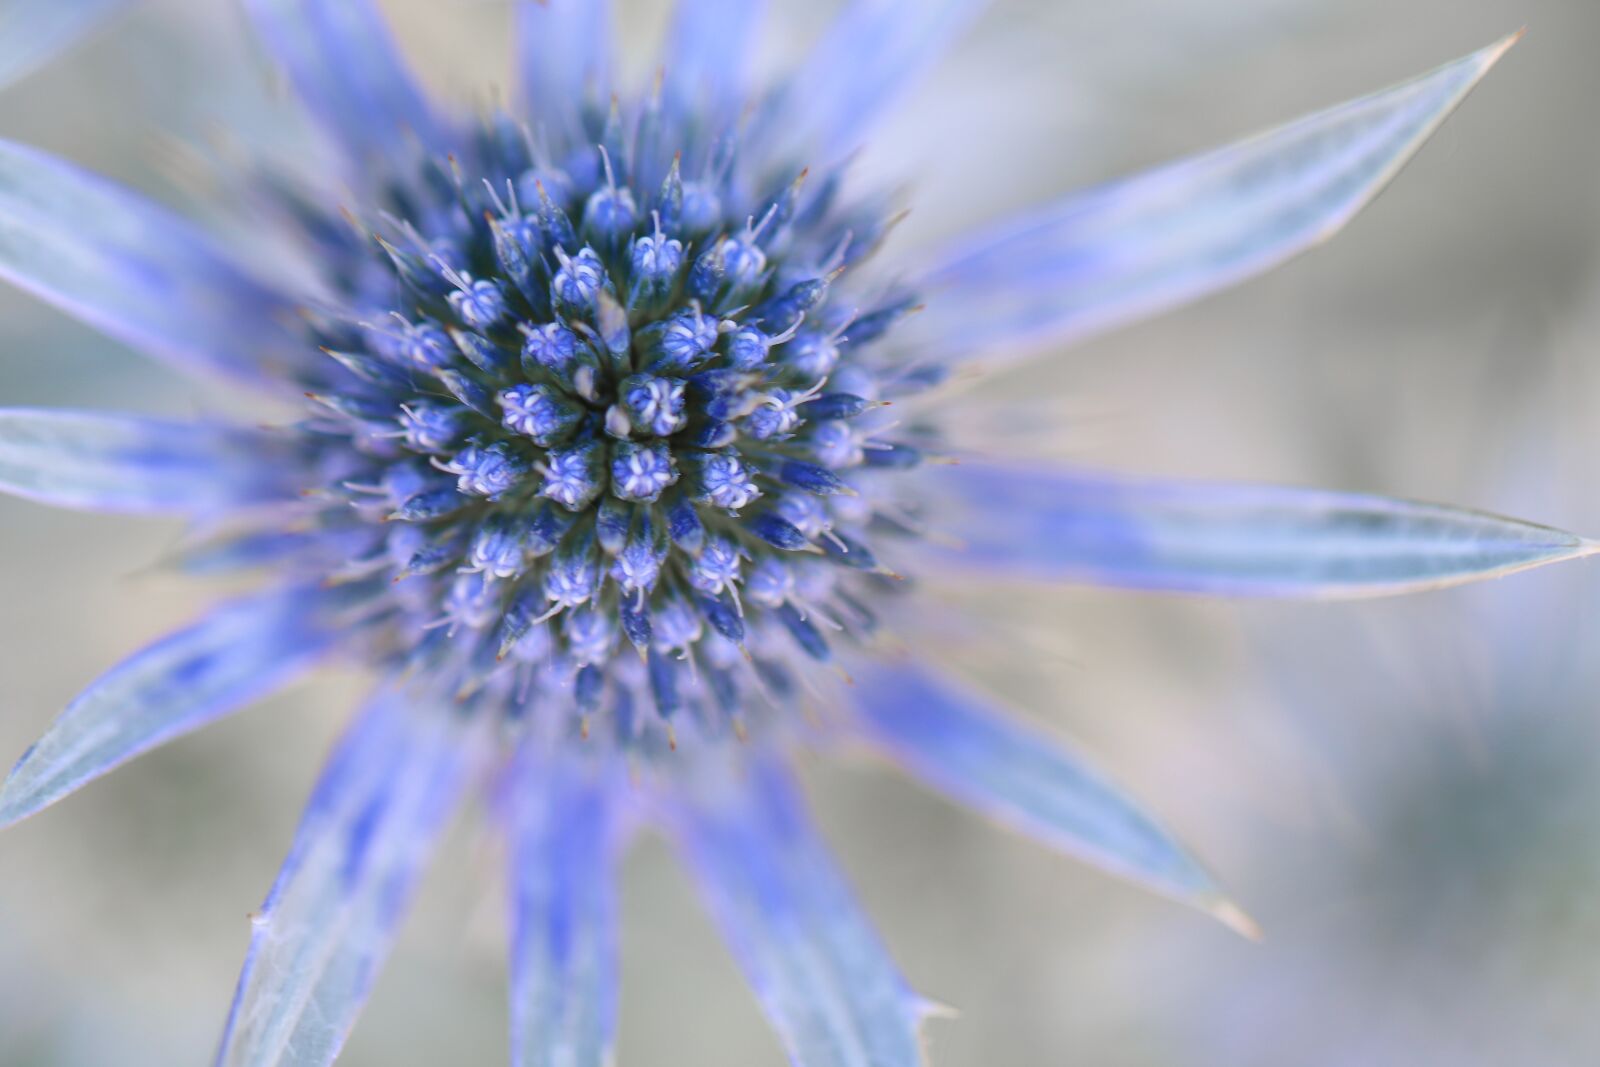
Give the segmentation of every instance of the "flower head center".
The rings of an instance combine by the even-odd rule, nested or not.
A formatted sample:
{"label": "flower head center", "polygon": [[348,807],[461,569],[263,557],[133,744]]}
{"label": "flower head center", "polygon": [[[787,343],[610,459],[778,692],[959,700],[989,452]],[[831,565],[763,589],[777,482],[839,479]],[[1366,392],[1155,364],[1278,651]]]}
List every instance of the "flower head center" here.
{"label": "flower head center", "polygon": [[351,320],[317,324],[317,340],[353,373],[323,395],[316,425],[336,475],[327,522],[369,522],[382,538],[370,568],[391,578],[386,621],[399,657],[437,656],[440,633],[468,691],[520,670],[519,694],[553,687],[582,714],[611,708],[627,733],[620,708],[643,696],[664,719],[688,704],[737,715],[744,691],[791,689],[789,660],[827,660],[830,633],[858,632],[871,624],[861,589],[887,574],[865,543],[876,513],[871,506],[838,507],[906,447],[877,441],[885,375],[863,348],[910,304],[904,298],[861,310],[835,295],[837,279],[871,243],[872,227],[835,205],[833,184],[811,195],[802,175],[751,199],[714,153],[701,177],[685,180],[680,159],[652,166],[641,147],[623,151],[605,134],[557,168],[526,146],[489,136],[478,158],[433,162],[392,194],[397,207],[376,212],[365,254],[386,269],[350,271]]}

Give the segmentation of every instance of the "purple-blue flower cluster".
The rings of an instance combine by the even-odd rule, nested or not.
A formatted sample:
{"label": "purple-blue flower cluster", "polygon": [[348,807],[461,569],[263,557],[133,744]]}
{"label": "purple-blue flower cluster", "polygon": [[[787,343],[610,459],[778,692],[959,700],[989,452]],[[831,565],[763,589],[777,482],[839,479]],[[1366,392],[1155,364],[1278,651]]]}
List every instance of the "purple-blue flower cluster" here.
{"label": "purple-blue flower cluster", "polygon": [[[879,410],[932,384],[932,376],[900,376],[884,363],[884,337],[914,301],[896,290],[865,306],[831,299],[834,281],[864,263],[885,229],[881,214],[848,202],[837,179],[777,168],[740,169],[738,136],[671,138],[662,99],[588,116],[580,143],[551,145],[525,120],[497,113],[456,154],[423,156],[390,175],[377,202],[350,211],[355,230],[309,207],[299,215],[307,238],[329,234],[322,256],[340,299],[307,319],[304,344],[330,357],[310,392],[316,408],[298,429],[308,468],[318,473],[308,523],[361,547],[346,598],[363,595],[399,670],[437,656],[429,631],[443,629],[458,690],[502,686],[556,729],[584,733],[595,715],[623,749],[676,743],[672,718],[687,708],[697,734],[720,735],[754,702],[756,689],[791,692],[804,662],[829,662],[832,642],[862,637],[875,623],[871,603],[891,580],[869,545],[904,528],[871,528],[872,508],[835,511],[827,502],[869,486],[865,474],[913,469],[934,437],[930,423],[885,429]],[[744,570],[766,574],[765,598],[740,597]],[[802,586],[811,594],[803,610],[783,590]]]}

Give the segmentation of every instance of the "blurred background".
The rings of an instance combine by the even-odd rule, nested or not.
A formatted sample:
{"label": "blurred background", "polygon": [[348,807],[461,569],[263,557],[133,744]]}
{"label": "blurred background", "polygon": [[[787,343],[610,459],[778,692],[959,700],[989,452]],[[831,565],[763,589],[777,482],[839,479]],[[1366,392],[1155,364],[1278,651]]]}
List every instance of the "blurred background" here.
{"label": "blurred background", "polygon": [[[1075,1062],[1103,1067],[1588,1064],[1600,1057],[1600,573],[1581,565],[1405,600],[1323,605],[1220,604],[1073,590],[945,590],[953,601],[1001,620],[996,648],[974,649],[970,673],[1032,716],[1073,737],[1203,855],[1267,932],[1260,945],[989,826],[873,766],[808,766],[820,817],[868,909],[915,986],[962,1013],[927,1030],[934,1067]],[[976,430],[1001,448],[1162,474],[1284,481],[1443,499],[1600,532],[1591,405],[1600,400],[1600,139],[1595,136],[1600,8],[1590,0],[1124,0],[1120,3],[1000,0],[873,144],[862,170],[913,182],[899,253],[1078,186],[1208,146],[1423,71],[1526,25],[1530,33],[1391,189],[1333,244],[1231,293],[982,383]],[[164,1067],[208,1062],[246,943],[247,923],[285,851],[300,805],[360,679],[326,676],[157,752],[0,838],[0,1063],[7,1067]],[[39,144],[185,207],[196,197],[170,143],[217,133],[292,151],[301,132],[226,4],[151,0],[0,96],[0,136]],[[159,571],[178,530],[164,523],[67,514],[0,498],[0,762],[10,762],[101,669],[184,619],[216,592]],[[506,1060],[501,898],[489,843],[469,820],[449,842],[342,1061],[351,1067],[499,1063]],[[621,1063],[756,1067],[783,1063],[756,1007],[666,849],[647,841],[627,864]],[[239,403],[186,383],[24,297],[0,291],[2,401],[186,414]],[[489,0],[383,0],[431,85],[465,103],[506,82],[506,5]],[[777,0],[763,59],[779,66],[837,5]],[[644,71],[665,3],[622,2],[626,55]]]}

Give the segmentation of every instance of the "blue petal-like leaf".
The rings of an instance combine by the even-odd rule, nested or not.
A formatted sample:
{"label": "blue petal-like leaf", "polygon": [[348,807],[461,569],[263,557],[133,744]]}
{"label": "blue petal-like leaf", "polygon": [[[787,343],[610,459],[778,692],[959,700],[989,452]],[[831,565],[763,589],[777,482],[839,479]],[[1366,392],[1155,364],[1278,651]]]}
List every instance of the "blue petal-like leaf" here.
{"label": "blue petal-like leaf", "polygon": [[183,368],[216,372],[254,384],[274,380],[267,370],[290,377],[313,365],[305,345],[294,343],[281,322],[291,309],[285,299],[252,278],[189,222],[115,185],[32,148],[0,141],[0,276],[119,340]]}
{"label": "blue petal-like leaf", "polygon": [[27,749],[0,789],[0,828],[36,812],[133,757],[234,710],[289,682],[313,664],[332,642],[332,634],[318,618],[312,594],[296,591],[247,598],[227,604],[196,624],[138,652],[98,680],[68,706],[39,741]]}
{"label": "blue petal-like leaf", "polygon": [[982,697],[932,671],[905,664],[863,662],[852,665],[852,697],[861,734],[870,745],[948,796],[1028,835],[1172,897],[1213,912],[1226,921],[1240,922],[1238,911],[1224,901],[1208,874],[1160,827],[1074,754],[1044,734],[1012,720]]}
{"label": "blue petal-like leaf", "polygon": [[246,6],[259,36],[284,71],[313,116],[358,163],[373,157],[391,157],[415,140],[436,151],[449,148],[442,127],[399,53],[383,18],[371,0],[246,0]]}
{"label": "blue petal-like leaf", "polygon": [[767,0],[678,0],[662,60],[667,98],[703,108],[711,115],[723,120],[745,101],[755,36],[765,16]]}
{"label": "blue petal-like leaf", "polygon": [[41,66],[59,52],[67,48],[98,23],[126,4],[126,0],[9,0],[0,9],[0,87],[11,84]]}
{"label": "blue petal-like leaf", "polygon": [[512,1060],[514,1067],[604,1067],[611,1062],[616,1016],[617,980],[617,859],[622,841],[620,823],[610,790],[613,785],[595,769],[571,763],[569,752],[550,759],[533,756],[530,751],[517,763],[511,790],[512,877],[511,1012]]}
{"label": "blue petal-like leaf", "polygon": [[1056,469],[1001,466],[978,463],[929,471],[930,485],[948,495],[936,521],[960,546],[929,549],[958,571],[1031,579],[1051,579],[1139,589],[1260,597],[1348,597],[1391,594],[1451,585],[1592,554],[1597,544],[1564,531],[1476,511],[1369,495],[1260,485],[1192,483],[1128,479]]}
{"label": "blue petal-like leaf", "polygon": [[287,496],[296,491],[294,454],[283,441],[261,432],[212,424],[200,424],[75,411],[0,408],[0,491],[48,504],[107,511],[204,513],[234,505]]}
{"label": "blue petal-like leaf", "polygon": [[485,749],[478,723],[446,699],[417,707],[397,694],[384,694],[364,711],[337,746],[314,791],[284,865],[261,911],[254,917],[251,943],[216,1063],[220,1067],[324,1067],[335,1059],[386,955],[419,876],[468,785],[480,769]]}
{"label": "blue petal-like leaf", "polygon": [[812,827],[788,772],[769,760],[758,761],[741,775],[718,776],[696,767],[696,782],[686,785],[671,824],[697,876],[703,897],[771,1020],[792,1062],[803,1067],[916,1067],[921,1061],[916,1027],[925,1006],[905,984],[865,919]]}
{"label": "blue petal-like leaf", "polygon": [[584,138],[579,120],[582,108],[604,102],[612,83],[611,0],[522,0],[517,6],[517,63],[525,100],[538,124],[552,133],[578,139],[567,147],[577,148]]}
{"label": "blue petal-like leaf", "polygon": [[760,127],[763,146],[819,162],[833,162],[859,147],[873,125],[937,60],[984,8],[988,0],[851,0],[788,82]]}
{"label": "blue petal-like leaf", "polygon": [[1017,356],[1031,345],[1068,341],[1150,315],[1244,280],[1302,252],[1334,234],[1383,188],[1516,39],[1510,38],[1410,82],[1338,106],[1237,144],[1082,193],[968,239],[940,258],[917,288],[929,301],[929,314],[918,324],[942,349],[959,358]]}

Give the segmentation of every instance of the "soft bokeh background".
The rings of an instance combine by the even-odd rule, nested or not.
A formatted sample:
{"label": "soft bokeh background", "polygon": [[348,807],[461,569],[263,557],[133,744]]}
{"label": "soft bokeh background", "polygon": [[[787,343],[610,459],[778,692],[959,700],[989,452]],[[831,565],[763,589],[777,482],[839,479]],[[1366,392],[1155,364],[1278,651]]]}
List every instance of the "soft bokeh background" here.
{"label": "soft bokeh background", "polygon": [[[1196,846],[1267,930],[1261,945],[982,824],[875,767],[809,767],[821,820],[896,956],[919,988],[962,1012],[928,1029],[935,1067],[1074,1062],[1102,1066],[1582,1065],[1600,1058],[1600,577],[1581,565],[1412,600],[1330,605],[1217,604],[1079,591],[952,591],[999,620],[995,647],[973,649],[972,673],[1020,707],[1072,736]],[[984,383],[976,392],[998,446],[1159,473],[1294,481],[1452,500],[1600,531],[1591,408],[1600,398],[1600,139],[1595,136],[1600,8],[1590,0],[1126,0],[1120,3],[1001,0],[868,154],[866,171],[915,179],[902,251],[1041,198],[1229,138],[1418,72],[1526,24],[1531,32],[1392,189],[1332,245],[1240,290]],[[0,1063],[8,1067],[137,1067],[207,1062],[256,906],[287,844],[298,808],[359,679],[329,676],[168,747],[0,838]],[[155,0],[0,97],[0,135],[40,144],[186,206],[198,188],[170,141],[218,136],[295,144],[292,111],[265,84],[228,3]],[[0,499],[0,760],[10,761],[99,670],[198,608],[211,592],[160,573],[172,525],[67,514]],[[450,843],[342,1061],[354,1067],[502,1063],[505,1055],[499,878],[489,843],[467,823]],[[627,865],[621,1063],[638,1067],[781,1064],[776,1044],[668,853],[647,842]],[[7,290],[0,400],[184,413],[230,405]],[[465,101],[505,76],[505,5],[487,0],[385,0],[429,80]],[[813,34],[833,4],[778,1],[769,60]],[[630,55],[643,70],[663,8],[623,2]]]}

